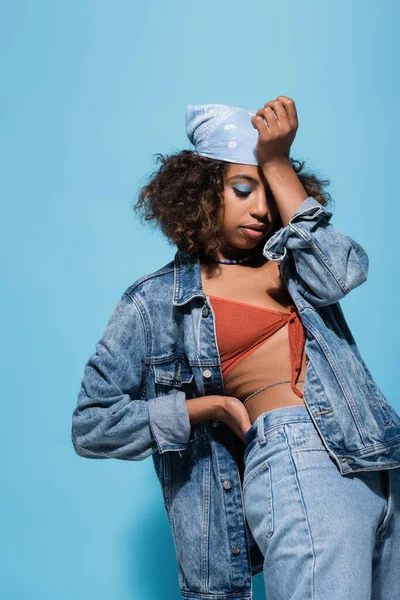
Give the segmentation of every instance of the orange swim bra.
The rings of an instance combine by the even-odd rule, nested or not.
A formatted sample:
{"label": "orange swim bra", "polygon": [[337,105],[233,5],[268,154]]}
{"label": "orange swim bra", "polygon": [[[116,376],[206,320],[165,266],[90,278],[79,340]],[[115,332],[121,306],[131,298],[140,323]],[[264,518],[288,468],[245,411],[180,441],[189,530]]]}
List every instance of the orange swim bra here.
{"label": "orange swim bra", "polygon": [[216,327],[223,377],[224,379],[234,367],[255,350],[268,338],[288,322],[289,342],[292,374],[290,383],[293,391],[298,396],[303,398],[303,393],[295,386],[300,372],[302,357],[305,341],[304,328],[296,307],[292,304],[290,313],[264,308],[241,302],[215,296],[209,295],[216,315]]}

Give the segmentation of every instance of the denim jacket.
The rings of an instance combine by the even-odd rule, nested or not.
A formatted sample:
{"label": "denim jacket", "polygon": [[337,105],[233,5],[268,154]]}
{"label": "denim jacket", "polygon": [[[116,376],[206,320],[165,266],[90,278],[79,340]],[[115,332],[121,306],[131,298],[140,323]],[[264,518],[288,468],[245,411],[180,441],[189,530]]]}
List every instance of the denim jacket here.
{"label": "denim jacket", "polygon": [[[140,278],[124,292],[117,303],[101,338],[86,365],[77,403],[72,416],[72,444],[80,457],[104,459],[141,460],[151,456],[161,488],[175,546],[181,595],[188,600],[252,600],[252,576],[262,571],[263,558],[249,530],[243,510],[242,475],[238,466],[245,446],[227,425],[215,419],[191,426],[185,399],[215,394],[225,395],[215,329],[215,314],[202,288],[199,255],[177,250],[173,260],[155,272]],[[269,260],[276,261],[305,327],[307,367],[303,391],[305,404],[327,450],[343,476],[354,472],[400,467],[400,417],[384,396],[362,358],[346,321],[339,300],[367,279],[369,262],[366,252],[357,242],[337,230],[330,222],[332,214],[310,195],[298,208],[288,224],[277,231],[266,242],[262,252]]]}

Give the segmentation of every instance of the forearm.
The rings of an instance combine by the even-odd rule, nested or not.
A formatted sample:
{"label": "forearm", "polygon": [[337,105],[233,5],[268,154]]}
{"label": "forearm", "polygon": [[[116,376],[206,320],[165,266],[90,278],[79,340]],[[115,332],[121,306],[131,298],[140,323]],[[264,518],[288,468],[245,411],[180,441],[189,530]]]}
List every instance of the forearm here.
{"label": "forearm", "polygon": [[337,302],[352,290],[366,281],[368,274],[369,262],[367,253],[355,240],[337,230],[330,222],[333,213],[311,196],[303,202],[290,220],[289,224],[281,228],[268,239],[264,247],[263,252],[267,259],[281,263],[280,269],[284,279],[289,258],[293,258],[294,266],[298,276],[296,280],[298,290],[305,299],[316,308]]}
{"label": "forearm", "polygon": [[288,224],[291,218],[300,205],[308,196],[306,191],[291,164],[289,159],[285,157],[282,157],[269,161],[262,166],[262,170],[273,195],[284,226]]}
{"label": "forearm", "polygon": [[186,404],[189,416],[190,424],[195,425],[208,420],[220,418],[223,412],[224,400],[224,396],[211,395],[188,399],[186,400]]}

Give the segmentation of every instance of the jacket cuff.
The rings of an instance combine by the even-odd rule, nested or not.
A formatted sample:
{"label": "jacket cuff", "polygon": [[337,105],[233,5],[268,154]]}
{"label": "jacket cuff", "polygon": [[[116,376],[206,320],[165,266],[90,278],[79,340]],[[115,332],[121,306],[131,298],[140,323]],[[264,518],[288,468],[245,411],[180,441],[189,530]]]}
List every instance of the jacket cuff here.
{"label": "jacket cuff", "polygon": [[281,261],[286,257],[287,251],[285,244],[287,237],[293,233],[297,234],[290,225],[295,222],[308,221],[318,222],[321,218],[325,217],[329,220],[333,213],[325,208],[321,203],[311,196],[309,196],[302,202],[286,226],[282,227],[269,238],[265,244],[263,250],[263,254],[268,260],[275,261]]}
{"label": "jacket cuff", "polygon": [[177,391],[176,393],[155,397],[148,400],[149,422],[151,431],[157,444],[158,450],[161,453],[172,451],[185,450],[187,447],[191,430],[191,426],[186,403],[186,394],[182,391]]}

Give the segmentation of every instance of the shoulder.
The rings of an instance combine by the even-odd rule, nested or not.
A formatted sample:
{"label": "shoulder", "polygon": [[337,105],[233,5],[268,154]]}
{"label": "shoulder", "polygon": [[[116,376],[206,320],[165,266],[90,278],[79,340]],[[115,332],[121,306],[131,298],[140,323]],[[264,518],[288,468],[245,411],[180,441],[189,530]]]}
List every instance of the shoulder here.
{"label": "shoulder", "polygon": [[170,287],[172,291],[174,279],[174,259],[173,259],[152,273],[147,274],[141,277],[134,282],[124,291],[123,295],[129,296],[133,300],[134,296],[139,297],[143,300],[149,297],[149,294],[161,295],[164,292]]}

